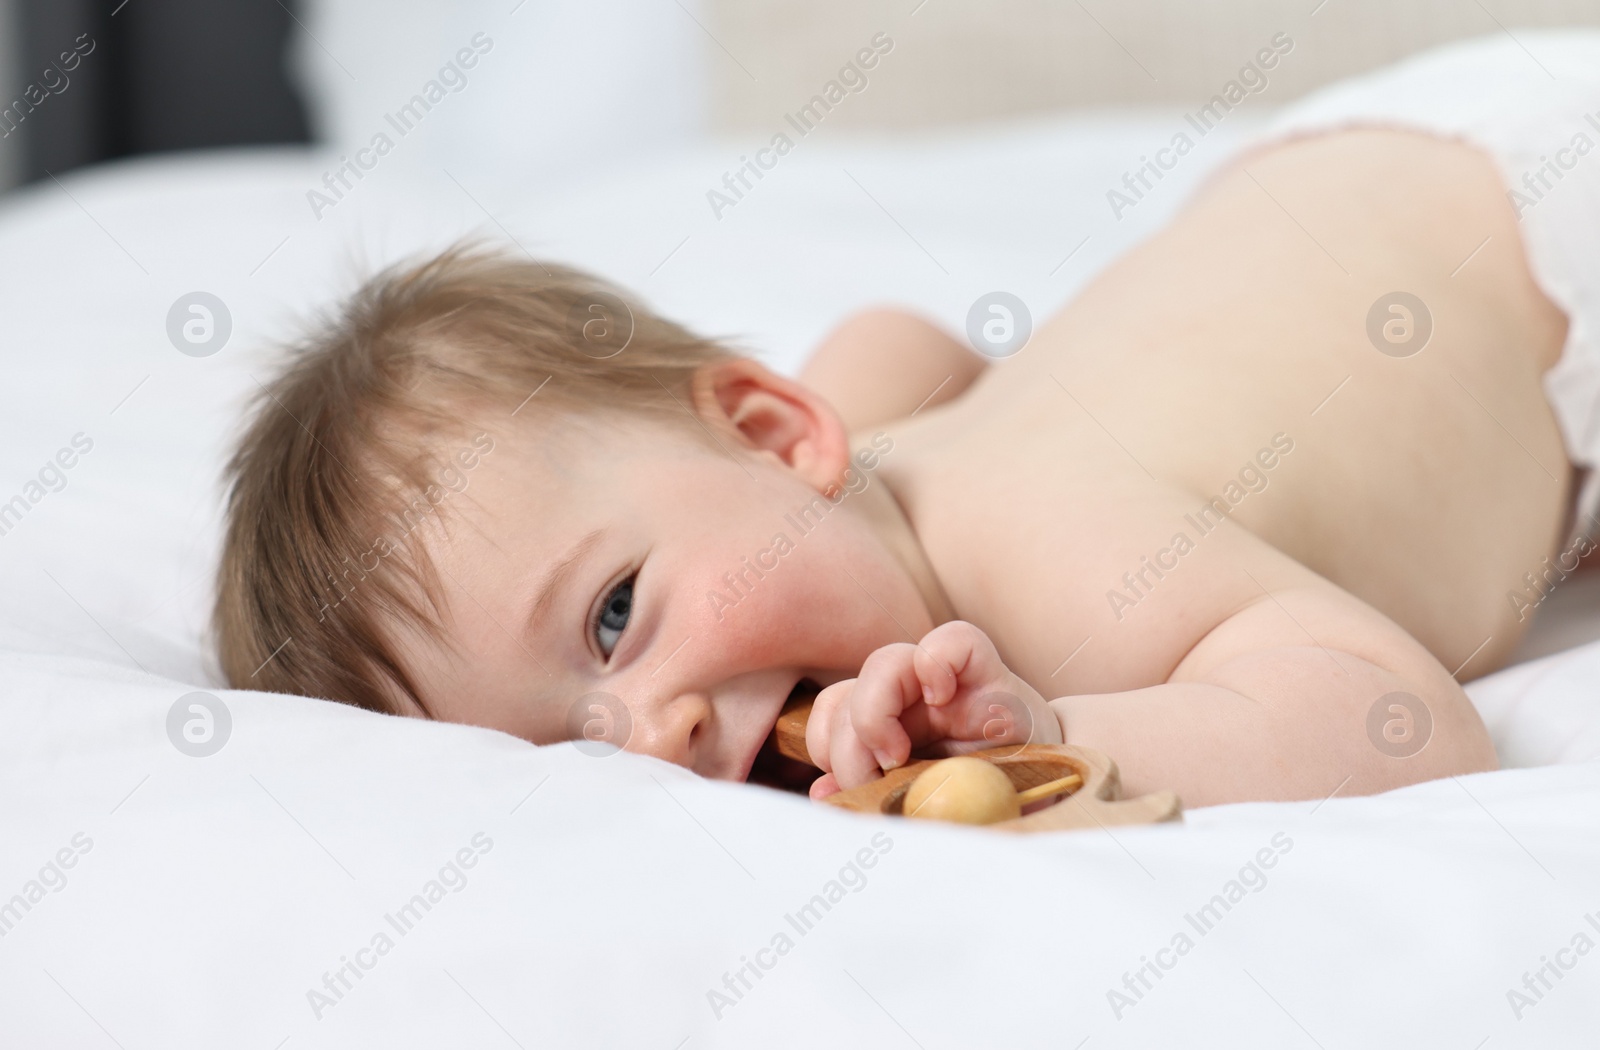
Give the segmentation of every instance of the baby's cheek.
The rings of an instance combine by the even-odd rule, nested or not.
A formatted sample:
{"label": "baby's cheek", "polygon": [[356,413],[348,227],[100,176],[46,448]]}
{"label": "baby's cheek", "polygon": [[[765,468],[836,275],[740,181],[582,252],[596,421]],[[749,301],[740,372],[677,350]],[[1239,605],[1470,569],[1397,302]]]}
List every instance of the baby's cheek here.
{"label": "baby's cheek", "polygon": [[811,663],[806,654],[816,648],[816,623],[828,621],[829,612],[812,588],[805,585],[806,569],[794,561],[794,554],[780,555],[769,546],[736,560],[732,568],[706,576],[687,608],[694,625],[688,629],[710,650],[719,653],[729,664],[729,672]]}
{"label": "baby's cheek", "polygon": [[692,608],[697,627],[707,638],[726,652],[748,653],[752,650],[764,650],[775,656],[781,651],[783,638],[803,627],[804,597],[793,593],[792,577],[798,570],[784,564],[782,558],[752,559],[746,555],[731,569],[707,578]]}
{"label": "baby's cheek", "polygon": [[743,666],[857,667],[874,648],[902,639],[899,629],[855,580],[870,587],[882,577],[872,564],[860,564],[844,521],[795,521],[792,514],[780,520],[763,519],[760,527],[738,527],[743,544],[736,544],[731,537],[721,539],[692,575],[699,581],[690,604],[697,634]]}

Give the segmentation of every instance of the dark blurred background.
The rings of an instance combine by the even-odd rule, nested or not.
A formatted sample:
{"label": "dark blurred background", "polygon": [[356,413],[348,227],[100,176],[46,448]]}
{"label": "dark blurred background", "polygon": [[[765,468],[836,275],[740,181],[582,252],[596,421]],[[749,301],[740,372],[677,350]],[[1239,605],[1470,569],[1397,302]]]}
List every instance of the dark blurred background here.
{"label": "dark blurred background", "polygon": [[[0,104],[0,131],[13,127],[0,142],[5,154],[4,183],[28,182],[90,163],[141,153],[257,143],[308,142],[308,114],[285,72],[285,42],[296,28],[297,0],[32,0],[8,0],[11,69]],[[76,49],[81,57],[73,69],[61,56]]]}

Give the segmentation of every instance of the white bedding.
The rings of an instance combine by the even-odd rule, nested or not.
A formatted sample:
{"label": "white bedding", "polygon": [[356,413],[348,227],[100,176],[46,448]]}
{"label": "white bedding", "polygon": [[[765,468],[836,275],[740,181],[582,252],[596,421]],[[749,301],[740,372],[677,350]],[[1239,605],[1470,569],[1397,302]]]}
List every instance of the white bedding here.
{"label": "white bedding", "polygon": [[[960,332],[968,303],[996,287],[1021,295],[1041,320],[1117,252],[1152,228],[1247,125],[1225,126],[1140,205],[1114,221],[1104,193],[1172,130],[1165,116],[1044,122],[894,149],[807,141],[718,220],[704,197],[748,143],[653,159],[584,186],[464,184],[395,155],[318,221],[305,200],[330,158],[274,150],[132,164],[35,188],[0,210],[0,302],[6,334],[0,437],[0,504],[20,493],[77,434],[94,444],[0,539],[0,1044],[67,1048],[381,1046],[895,1047],[1156,1046],[1488,1047],[1580,1045],[1600,1019],[1600,960],[1569,951],[1579,933],[1599,944],[1600,764],[1596,645],[1567,651],[1472,685],[1509,769],[1360,799],[1191,811],[1182,826],[1012,839],[943,827],[875,824],[764,789],[704,781],[655,760],[535,747],[489,731],[389,718],[313,701],[219,690],[201,639],[219,523],[215,471],[263,342],[287,333],[287,317],[348,289],[353,244],[377,264],[474,230],[605,272],[696,327],[736,335],[786,369],[847,309],[886,299],[918,306]],[[179,355],[165,332],[168,306],[194,289],[218,294],[232,311],[232,340],[213,358]],[[226,746],[206,758],[183,755],[166,734],[173,703],[202,686],[224,701],[232,724]],[[786,919],[840,877],[855,885],[804,933]],[[403,933],[385,919],[438,878],[440,899]],[[774,963],[738,1000],[723,982],[748,959]],[[1523,983],[1546,959],[1573,965],[1538,998]],[[363,960],[348,992],[330,975],[346,959]],[[1235,880],[1238,900],[1190,923]],[[786,955],[761,954],[781,932],[793,942]],[[381,932],[393,942],[387,954],[361,954]]]}

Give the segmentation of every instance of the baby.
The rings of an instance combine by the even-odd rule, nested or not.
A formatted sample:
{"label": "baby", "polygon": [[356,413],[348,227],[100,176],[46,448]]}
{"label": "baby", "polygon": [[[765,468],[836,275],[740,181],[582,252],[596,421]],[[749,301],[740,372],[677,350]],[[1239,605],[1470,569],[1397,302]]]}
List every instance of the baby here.
{"label": "baby", "polygon": [[[1406,101],[1406,71],[1295,121],[1214,175],[1167,229],[1113,265],[1011,357],[989,364],[927,323],[891,310],[847,320],[795,382],[653,314],[618,290],[570,269],[466,247],[374,278],[269,386],[231,467],[232,493],[215,626],[230,683],[499,729],[539,744],[581,736],[598,710],[615,741],[717,778],[745,780],[787,699],[820,686],[807,734],[817,797],[862,784],[911,758],[1025,740],[1082,744],[1113,756],[1129,793],[1172,787],[1188,805],[1363,793],[1496,766],[1486,728],[1457,682],[1503,664],[1560,565],[1587,551],[1594,487],[1576,500],[1575,475],[1596,460],[1574,402],[1546,396],[1549,376],[1583,374],[1600,390],[1600,346],[1569,337],[1594,332],[1596,266],[1580,288],[1529,253],[1494,137],[1362,113]],[[1436,80],[1508,55],[1482,48],[1423,71]],[[1552,190],[1534,247],[1571,221]],[[1593,206],[1593,184],[1558,187]]]}

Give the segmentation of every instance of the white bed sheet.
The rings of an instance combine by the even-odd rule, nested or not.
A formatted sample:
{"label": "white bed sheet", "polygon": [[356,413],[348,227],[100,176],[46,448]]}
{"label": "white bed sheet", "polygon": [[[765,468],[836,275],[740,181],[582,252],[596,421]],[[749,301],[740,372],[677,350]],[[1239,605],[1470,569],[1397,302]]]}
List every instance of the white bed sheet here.
{"label": "white bed sheet", "polygon": [[[278,150],[130,164],[28,191],[0,213],[0,306],[8,323],[0,431],[0,502],[80,432],[95,446],[0,542],[0,908],[64,848],[75,863],[0,935],[4,1042],[20,1046],[986,1046],[1573,1046],[1600,1021],[1600,961],[1564,953],[1600,908],[1593,882],[1600,822],[1600,743],[1591,696],[1600,647],[1575,648],[1472,685],[1508,763],[1536,767],[1425,784],[1373,798],[1197,810],[1180,826],[1011,840],[943,827],[873,824],[761,788],[706,782],[655,760],[533,747],[490,731],[388,718],[308,700],[218,690],[201,639],[217,537],[219,452],[260,364],[250,348],[286,332],[285,316],[347,290],[352,243],[379,263],[475,229],[610,274],[693,326],[741,337],[785,369],[846,309],[881,300],[911,303],[960,331],[967,303],[995,287],[1019,293],[1041,318],[1166,213],[1227,144],[1217,138],[1118,222],[1104,192],[1172,128],[1164,116],[1042,122],[895,149],[807,142],[719,220],[704,199],[744,146],[715,147],[642,163],[582,186],[467,185],[396,159],[318,221],[304,200],[328,160]],[[325,980],[464,847],[474,852],[466,878],[331,1005],[312,1001]],[[197,288],[222,296],[234,318],[231,344],[211,359],[178,355],[164,330],[171,301]],[[197,685],[224,699],[234,723],[227,746],[207,759],[180,755],[165,735],[168,709]],[[893,844],[811,931],[801,934],[785,921],[885,829]],[[709,999],[728,974],[789,930],[795,947],[732,1005]],[[1138,999],[1123,980],[1182,933],[1194,944]],[[1547,957],[1577,960],[1532,1006],[1507,999]],[[1204,933],[1186,919],[1241,876],[1258,884]],[[1275,866],[1240,876],[1264,847]]]}

